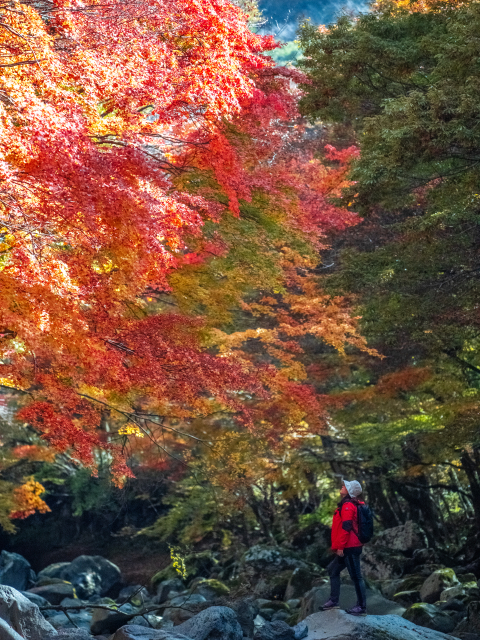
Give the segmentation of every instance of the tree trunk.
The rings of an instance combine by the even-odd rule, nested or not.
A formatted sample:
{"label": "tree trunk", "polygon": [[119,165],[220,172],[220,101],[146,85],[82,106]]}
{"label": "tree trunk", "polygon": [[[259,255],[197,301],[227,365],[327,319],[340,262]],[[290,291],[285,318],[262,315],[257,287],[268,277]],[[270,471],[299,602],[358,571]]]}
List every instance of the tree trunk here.
{"label": "tree trunk", "polygon": [[460,460],[461,460],[462,467],[468,479],[470,487],[473,507],[475,516],[475,523],[478,535],[480,532],[480,476],[479,469],[474,460],[467,451],[464,451],[461,456]]}
{"label": "tree trunk", "polygon": [[391,528],[399,525],[401,521],[397,517],[388,500],[384,493],[381,480],[381,474],[380,470],[375,479],[369,479],[365,482],[370,504],[374,511],[379,517],[382,523],[385,528]]}

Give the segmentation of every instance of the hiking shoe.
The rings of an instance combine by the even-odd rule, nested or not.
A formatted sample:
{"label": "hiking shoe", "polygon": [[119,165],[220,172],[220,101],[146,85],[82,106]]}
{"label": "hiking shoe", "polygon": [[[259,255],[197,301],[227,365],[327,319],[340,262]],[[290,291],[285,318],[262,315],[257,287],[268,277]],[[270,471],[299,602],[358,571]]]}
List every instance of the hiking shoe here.
{"label": "hiking shoe", "polygon": [[366,610],[366,608],[357,605],[352,608],[346,610],[346,613],[356,616],[365,616],[367,615]]}
{"label": "hiking shoe", "polygon": [[339,605],[330,599],[322,606],[322,610],[326,611],[327,610],[335,609],[339,609]]}

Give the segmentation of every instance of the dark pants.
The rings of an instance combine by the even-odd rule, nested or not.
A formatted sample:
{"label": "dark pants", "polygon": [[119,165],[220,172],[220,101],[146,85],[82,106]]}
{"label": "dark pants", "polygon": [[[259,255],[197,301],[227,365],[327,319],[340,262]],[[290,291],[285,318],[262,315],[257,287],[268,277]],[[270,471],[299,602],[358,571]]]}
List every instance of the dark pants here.
{"label": "dark pants", "polygon": [[357,596],[357,604],[364,608],[366,607],[366,592],[365,583],[361,573],[360,558],[362,551],[362,547],[353,547],[344,549],[344,557],[336,555],[327,568],[330,577],[331,589],[331,600],[338,605],[340,593],[340,572],[346,568],[353,582]]}

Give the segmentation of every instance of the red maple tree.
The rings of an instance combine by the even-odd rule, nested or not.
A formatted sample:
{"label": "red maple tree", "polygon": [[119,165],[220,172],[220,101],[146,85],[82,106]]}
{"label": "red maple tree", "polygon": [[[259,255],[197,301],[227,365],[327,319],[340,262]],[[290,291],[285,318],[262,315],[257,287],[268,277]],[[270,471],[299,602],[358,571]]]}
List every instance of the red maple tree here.
{"label": "red maple tree", "polygon": [[[242,202],[249,202],[255,189],[262,189],[285,213],[285,226],[308,235],[315,245],[327,229],[355,223],[354,214],[328,204],[328,193],[341,187],[347,155],[339,172],[330,173],[308,154],[294,160],[300,129],[296,129],[295,72],[277,68],[264,52],[275,46],[272,39],[251,33],[245,13],[226,0],[143,0],[136,2],[60,0],[22,3],[15,0],[0,7],[0,115],[0,234],[0,374],[2,384],[24,391],[28,401],[17,417],[31,425],[57,451],[69,450],[74,458],[95,470],[95,449],[104,448],[112,454],[114,475],[120,480],[130,474],[121,448],[111,442],[102,426],[107,415],[115,414],[126,434],[134,432],[146,417],[202,415],[226,406],[246,425],[251,419],[239,391],[265,398],[268,386],[258,367],[233,353],[216,355],[203,347],[202,320],[179,314],[150,312],[145,295],[171,291],[168,275],[185,266],[229,250],[223,243],[201,238],[204,223],[220,221],[225,214],[239,216]],[[182,177],[193,171],[212,177],[218,191],[186,188]]]}

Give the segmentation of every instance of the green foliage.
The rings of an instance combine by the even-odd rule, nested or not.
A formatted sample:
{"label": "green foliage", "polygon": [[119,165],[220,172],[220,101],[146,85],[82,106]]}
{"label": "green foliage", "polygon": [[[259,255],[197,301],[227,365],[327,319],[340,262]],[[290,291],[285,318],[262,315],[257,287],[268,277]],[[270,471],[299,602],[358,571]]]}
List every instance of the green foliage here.
{"label": "green foliage", "polygon": [[142,530],[143,534],[161,541],[174,542],[183,545],[190,545],[200,540],[208,534],[212,533],[218,526],[218,521],[215,517],[216,509],[215,497],[211,488],[196,484],[193,478],[188,477],[175,492],[165,498],[165,504],[171,506],[166,515],[159,518],[152,526]]}
{"label": "green foliage", "polygon": [[[480,113],[478,109],[479,67],[477,35],[480,24],[480,4],[474,2],[422,12],[394,7],[360,16],[357,21],[345,15],[326,31],[319,31],[307,22],[302,25],[299,37],[304,56],[299,63],[309,78],[301,104],[303,113],[313,120],[320,119],[333,131],[357,140],[361,153],[350,174],[353,184],[344,194],[345,204],[365,216],[363,223],[337,241],[333,273],[324,279],[330,292],[356,295],[363,333],[385,358],[381,361],[350,354],[348,364],[331,365],[335,372],[323,386],[342,406],[333,412],[334,424],[346,443],[335,448],[335,456],[341,469],[341,455],[353,458],[371,490],[371,499],[386,517],[394,517],[384,492],[392,504],[399,500],[438,537],[436,522],[445,506],[455,525],[462,487],[469,487],[477,524],[480,531],[480,502],[477,498],[480,439],[476,417],[480,404],[480,325],[477,306],[480,293],[478,246],[480,238],[480,210],[478,154],[480,147]],[[433,489],[442,491],[442,508],[435,504]]]}
{"label": "green foliage", "polygon": [[303,529],[315,524],[319,523],[327,526],[331,525],[333,511],[334,512],[339,499],[337,493],[329,493],[329,494],[322,496],[322,501],[320,506],[314,511],[308,514],[303,514],[299,516],[298,521],[300,529]]}
{"label": "green foliage", "polygon": [[80,468],[76,473],[69,477],[67,484],[73,499],[72,507],[74,516],[79,517],[85,512],[94,511],[98,511],[112,508],[112,486],[110,477],[93,478],[89,469]]}
{"label": "green foliage", "polygon": [[13,500],[12,496],[13,486],[11,483],[0,480],[0,529],[8,533],[15,533],[16,528],[11,521],[9,516],[13,508]]}

